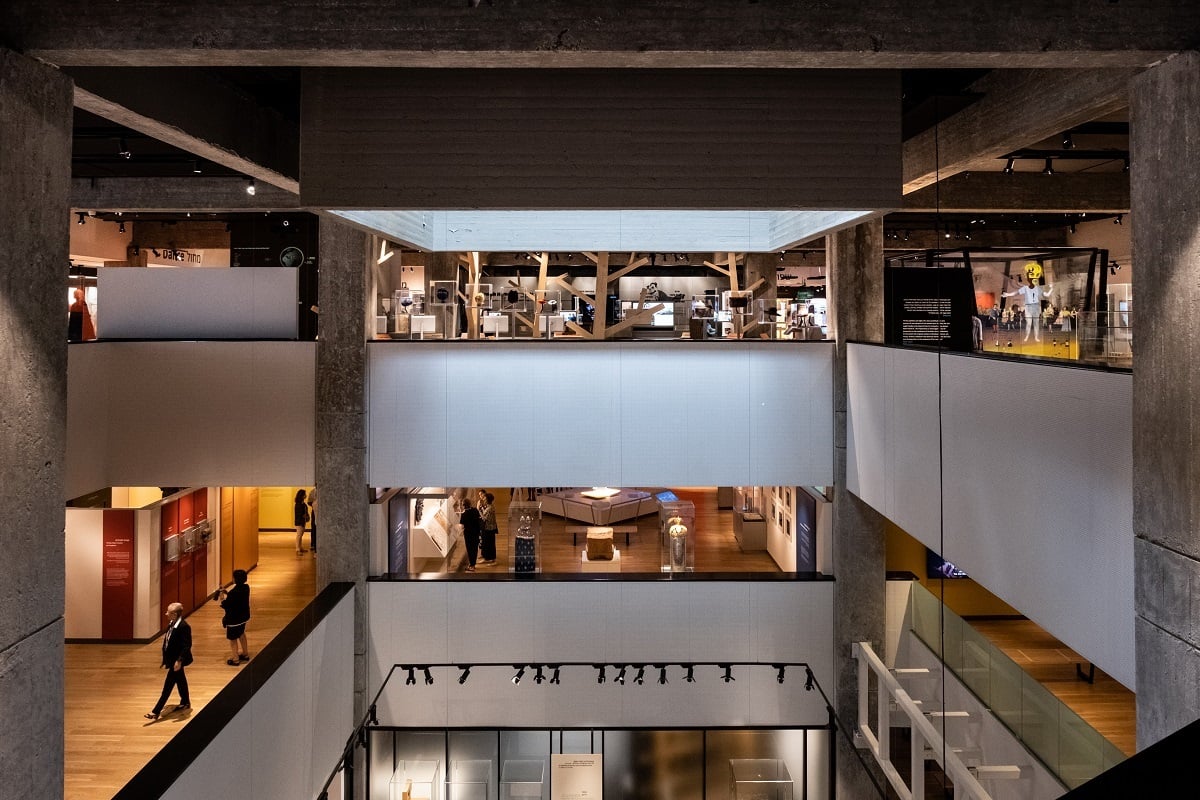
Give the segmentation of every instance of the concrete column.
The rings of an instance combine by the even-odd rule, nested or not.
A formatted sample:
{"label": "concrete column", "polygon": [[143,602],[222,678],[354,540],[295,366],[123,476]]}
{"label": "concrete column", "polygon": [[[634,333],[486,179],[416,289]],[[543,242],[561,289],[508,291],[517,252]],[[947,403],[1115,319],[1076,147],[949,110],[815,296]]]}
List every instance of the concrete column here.
{"label": "concrete column", "polygon": [[73,82],[57,69],[0,48],[0,220],[0,324],[0,480],[0,674],[0,786],[29,797],[59,798],[63,796],[64,479],[67,353],[65,322]]}
{"label": "concrete column", "polygon": [[1200,716],[1200,451],[1195,444],[1200,435],[1200,335],[1195,310],[1200,302],[1200,145],[1200,54],[1191,50],[1136,76],[1131,83],[1131,204],[1135,222],[1131,235],[1136,304],[1133,388],[1133,527],[1134,533],[1137,678],[1137,743],[1142,750]]}
{"label": "concrete column", "polygon": [[[826,239],[830,281],[831,330],[836,346],[834,373],[834,459],[835,477],[832,532],[835,585],[834,640],[837,672],[835,708],[844,726],[857,725],[857,670],[851,647],[854,642],[867,641],[881,654],[884,635],[885,556],[884,547],[884,517],[846,490],[847,346],[848,341],[882,342],[884,333],[883,256],[883,226],[880,218],[831,235]],[[875,795],[857,758],[840,735],[837,739],[837,781],[839,797],[866,797]]]}
{"label": "concrete column", "polygon": [[318,319],[315,482],[318,495],[320,552],[317,561],[317,590],[332,582],[349,581],[356,583],[355,666],[356,718],[365,713],[366,667],[366,579],[368,571],[368,497],[366,451],[366,339],[368,334],[369,236],[324,215],[320,218],[319,279],[320,312]]}
{"label": "concrete column", "polygon": [[[426,255],[425,268],[426,314],[437,314],[439,318],[437,322],[438,330],[446,334],[448,338],[456,338],[456,334],[461,330],[457,311],[447,319],[444,307],[433,308],[432,304],[436,301],[432,293],[432,282],[437,281],[458,281],[459,254],[455,252],[431,252]],[[446,331],[447,324],[451,330]],[[457,287],[462,291],[462,286]]]}

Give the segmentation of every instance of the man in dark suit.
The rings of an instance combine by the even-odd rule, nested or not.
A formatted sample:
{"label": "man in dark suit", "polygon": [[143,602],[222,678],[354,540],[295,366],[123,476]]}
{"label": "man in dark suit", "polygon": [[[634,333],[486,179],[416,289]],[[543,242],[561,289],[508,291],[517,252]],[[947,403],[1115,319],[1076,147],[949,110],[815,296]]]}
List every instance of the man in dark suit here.
{"label": "man in dark suit", "polygon": [[190,709],[190,699],[185,669],[193,660],[191,652],[192,637],[190,627],[182,617],[183,605],[177,602],[169,605],[166,614],[170,620],[162,645],[162,666],[168,670],[161,696],[151,712],[144,715],[146,719],[157,720],[172,690],[177,686],[181,701],[176,709]]}

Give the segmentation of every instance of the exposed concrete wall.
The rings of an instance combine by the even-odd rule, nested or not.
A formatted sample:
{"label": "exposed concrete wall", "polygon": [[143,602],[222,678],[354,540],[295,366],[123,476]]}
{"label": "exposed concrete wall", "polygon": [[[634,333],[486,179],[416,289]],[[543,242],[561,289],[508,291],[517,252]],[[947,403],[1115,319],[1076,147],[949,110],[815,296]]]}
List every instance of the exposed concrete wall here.
{"label": "exposed concrete wall", "polygon": [[[885,624],[885,518],[846,489],[847,437],[847,345],[848,341],[883,342],[883,220],[875,220],[828,236],[832,313],[831,330],[837,343],[834,370],[834,476],[833,533],[834,573],[836,580],[834,633],[836,684],[836,710],[844,726],[857,724],[857,667],[851,651],[853,642],[869,641],[877,652],[883,652]],[[838,794],[844,797],[874,796],[862,766],[842,736],[837,736]]]}
{"label": "exposed concrete wall", "polygon": [[68,257],[67,207],[69,195],[72,107],[71,80],[56,69],[0,48],[0,218],[7,222],[0,230],[0,414],[0,617],[0,743],[0,784],[33,798],[63,797],[63,735],[64,496],[66,405],[65,267]]}
{"label": "exposed concrete wall", "polygon": [[1200,151],[1200,54],[1193,50],[1139,75],[1131,84],[1132,204],[1138,215],[1133,231],[1134,283],[1139,308],[1154,310],[1137,317],[1137,357],[1133,380],[1133,465],[1137,678],[1138,746],[1144,749],[1200,716],[1200,450],[1194,445],[1200,434],[1200,339],[1195,314],[1200,296]]}
{"label": "exposed concrete wall", "polygon": [[366,595],[365,590],[368,562],[368,507],[365,434],[366,324],[369,236],[324,215],[320,221],[319,270],[319,298],[316,409],[316,482],[320,551],[317,567],[317,591],[334,581],[356,582],[355,617],[355,720],[365,712]]}

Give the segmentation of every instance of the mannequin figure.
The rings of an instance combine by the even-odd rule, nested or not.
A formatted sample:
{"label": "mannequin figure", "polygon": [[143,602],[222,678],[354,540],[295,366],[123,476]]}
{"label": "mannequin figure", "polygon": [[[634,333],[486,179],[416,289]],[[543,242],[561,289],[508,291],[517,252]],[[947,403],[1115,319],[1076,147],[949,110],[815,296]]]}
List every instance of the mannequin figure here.
{"label": "mannequin figure", "polygon": [[1035,341],[1040,342],[1040,337],[1042,322],[1041,302],[1045,297],[1049,297],[1053,290],[1052,286],[1044,288],[1036,283],[1033,277],[1027,275],[1027,285],[1019,286],[1014,292],[1002,292],[1002,297],[1011,297],[1018,294],[1022,296],[1025,314],[1025,336],[1023,341],[1028,342],[1031,331],[1035,334]]}

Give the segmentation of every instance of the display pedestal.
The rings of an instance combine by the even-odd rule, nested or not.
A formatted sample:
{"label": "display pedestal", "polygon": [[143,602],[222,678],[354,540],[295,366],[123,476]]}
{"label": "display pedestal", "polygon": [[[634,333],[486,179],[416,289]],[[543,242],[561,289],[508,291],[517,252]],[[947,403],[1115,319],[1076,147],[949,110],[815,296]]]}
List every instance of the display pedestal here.
{"label": "display pedestal", "polygon": [[756,512],[734,511],[734,535],[742,551],[761,550],[767,549],[766,523],[762,515]]}
{"label": "display pedestal", "polygon": [[621,571],[620,556],[620,551],[616,548],[613,549],[613,558],[610,560],[603,560],[589,561],[587,554],[586,547],[581,552],[581,572],[596,573],[612,573]]}

